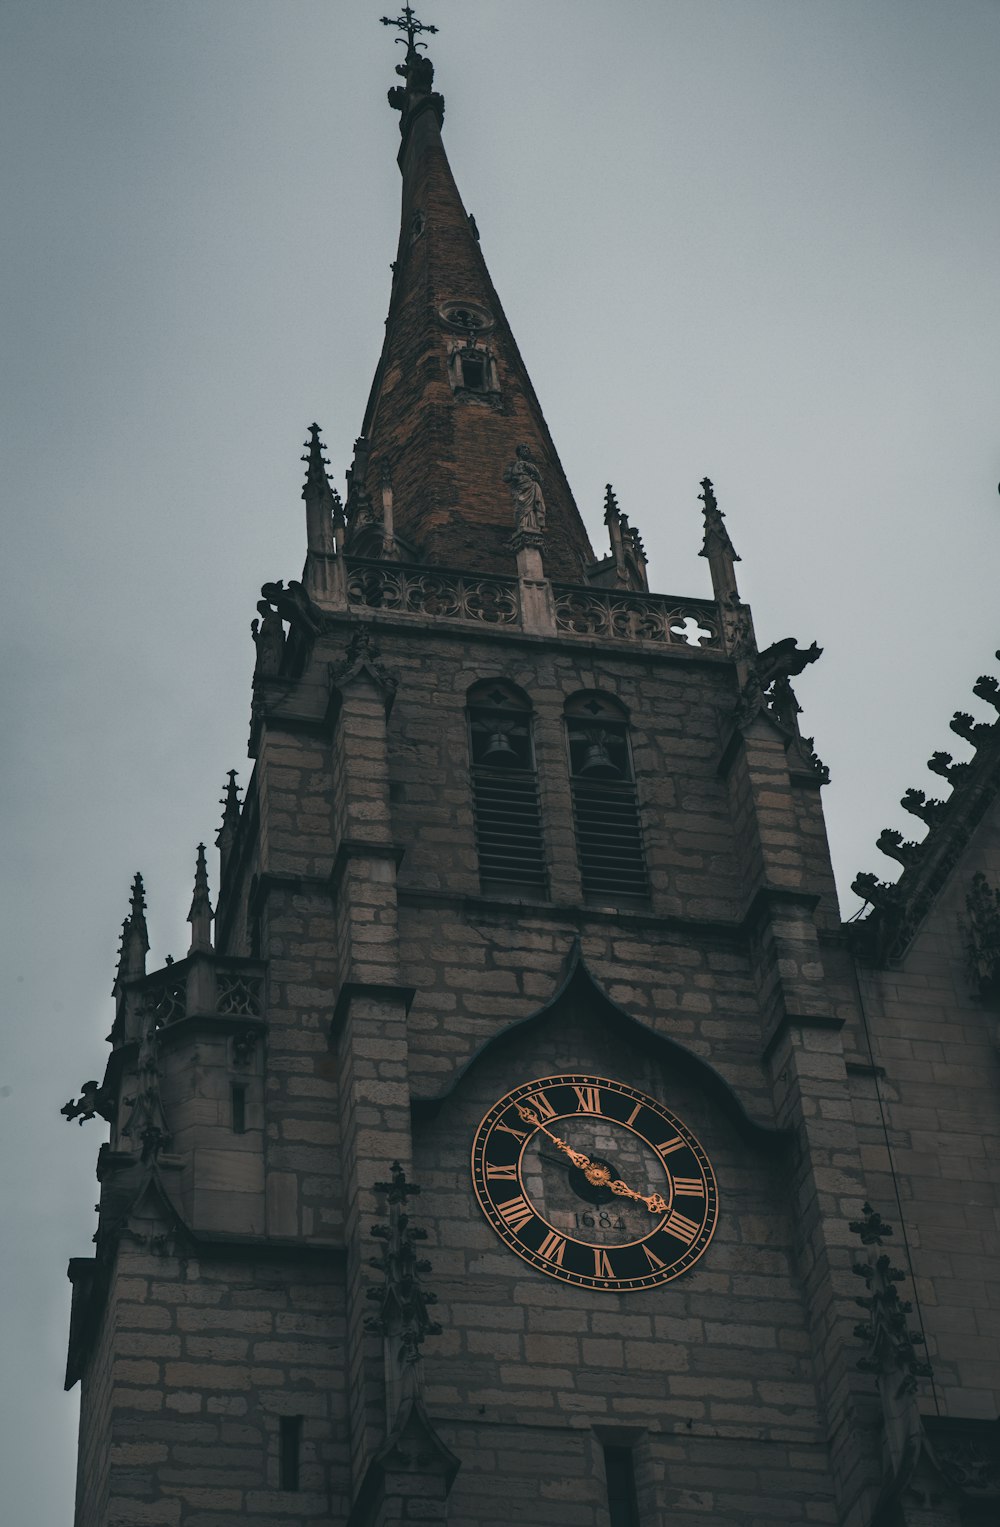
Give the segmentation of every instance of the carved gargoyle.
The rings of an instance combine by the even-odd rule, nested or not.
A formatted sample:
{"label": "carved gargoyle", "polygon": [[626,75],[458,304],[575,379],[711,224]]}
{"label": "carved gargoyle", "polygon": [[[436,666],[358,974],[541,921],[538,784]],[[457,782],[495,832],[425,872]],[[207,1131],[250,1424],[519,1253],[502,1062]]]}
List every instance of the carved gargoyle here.
{"label": "carved gargoyle", "polygon": [[822,655],[823,650],[815,641],[806,649],[799,648],[794,638],[786,638],[773,644],[758,655],[756,662],[757,673],[761,686],[765,690],[779,678],[788,679],[799,674]]}
{"label": "carved gargoyle", "polygon": [[278,615],[292,627],[312,637],[318,634],[322,627],[323,621],[322,613],[312,600],[301,583],[291,579],[286,589],[283,580],[264,584],[261,589],[262,598],[276,609]]}
{"label": "carved gargoyle", "polygon": [[95,1080],[89,1080],[82,1085],[80,1097],[65,1104],[60,1111],[70,1123],[75,1117],[81,1126],[90,1119],[99,1116],[109,1122],[113,1122],[115,1111],[114,1098]]}

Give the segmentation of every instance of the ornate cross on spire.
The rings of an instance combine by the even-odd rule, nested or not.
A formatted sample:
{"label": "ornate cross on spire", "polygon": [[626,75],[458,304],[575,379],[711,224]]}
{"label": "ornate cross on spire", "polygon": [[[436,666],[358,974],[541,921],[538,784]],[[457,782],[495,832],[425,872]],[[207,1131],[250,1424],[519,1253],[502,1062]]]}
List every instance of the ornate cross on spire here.
{"label": "ornate cross on spire", "polygon": [[[414,57],[419,49],[425,50],[427,45],[416,40],[418,34],[426,32],[433,34],[439,30],[436,26],[423,23],[416,19],[412,7],[405,5],[401,16],[394,19],[384,16],[380,19],[382,24],[399,28],[406,33],[407,51],[407,59]],[[404,37],[397,37],[396,42],[402,42]]]}

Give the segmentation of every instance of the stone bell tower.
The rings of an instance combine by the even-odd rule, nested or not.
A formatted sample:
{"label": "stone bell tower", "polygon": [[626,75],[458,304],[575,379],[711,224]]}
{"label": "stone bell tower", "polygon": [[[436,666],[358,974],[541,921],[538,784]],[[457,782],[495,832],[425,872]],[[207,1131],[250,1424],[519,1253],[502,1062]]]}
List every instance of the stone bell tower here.
{"label": "stone bell tower", "polygon": [[763,1523],[909,1524],[883,1490],[879,1397],[864,1366],[852,1265],[884,1224],[861,1216],[867,1190],[851,1077],[864,1074],[852,956],[838,914],[819,797],[828,774],[800,729],[791,681],[820,651],[784,639],[760,651],[735,578],[736,555],[710,479],[701,482],[710,599],[649,592],[642,538],[607,488],[608,553],[595,555],[443,151],[443,105],[412,9],[404,8],[405,57],[388,100],[400,116],[401,224],[385,340],[342,498],[329,479],[318,425],[307,439],[302,580],[264,583],[257,614],[248,784],[226,784],[215,915],[203,846],[197,853],[188,956],[148,972],[145,890],[137,875],[122,935],[107,1072],[64,1111],[111,1125],[98,1157],[100,1204],[94,1256],[75,1259],[67,1385],[82,1384],[76,1527],[274,1527],[451,1522],[456,1527],[759,1527]]}

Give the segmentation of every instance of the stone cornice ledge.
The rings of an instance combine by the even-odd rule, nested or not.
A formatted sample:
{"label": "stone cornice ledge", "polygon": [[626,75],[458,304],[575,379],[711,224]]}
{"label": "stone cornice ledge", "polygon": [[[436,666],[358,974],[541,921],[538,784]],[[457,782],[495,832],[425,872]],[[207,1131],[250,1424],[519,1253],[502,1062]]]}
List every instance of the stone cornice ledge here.
{"label": "stone cornice ledge", "polygon": [[386,983],[374,983],[347,980],[342,984],[335,1003],[330,1029],[331,1040],[338,1035],[343,1025],[352,1001],[356,998],[366,998],[371,1001],[378,1001],[391,1003],[402,1002],[408,1013],[416,992],[416,987]]}

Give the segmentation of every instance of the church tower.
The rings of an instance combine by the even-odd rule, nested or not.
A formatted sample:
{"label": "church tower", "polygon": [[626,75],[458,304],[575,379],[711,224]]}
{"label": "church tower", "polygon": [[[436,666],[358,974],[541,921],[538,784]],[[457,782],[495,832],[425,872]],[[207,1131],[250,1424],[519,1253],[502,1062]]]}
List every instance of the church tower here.
{"label": "church tower", "polygon": [[331,484],[318,425],[305,443],[305,565],[300,581],[264,583],[255,627],[249,782],[225,786],[215,911],[204,847],[197,848],[187,957],[148,972],[144,885],[137,875],[122,935],[107,1072],[64,1111],[107,1121],[94,1256],[75,1259],[67,1384],[82,1383],[76,1527],[381,1527],[404,1522],[468,1527],[761,1527],[783,1522],[895,1527],[978,1521],[939,1472],[926,1510],[895,1486],[919,1442],[924,1375],[881,1243],[888,1223],[867,1209],[876,1063],[866,1040],[855,969],[861,957],[840,921],[819,799],[827,772],[801,731],[791,680],[820,654],[786,639],[760,650],[736,581],[737,556],[709,478],[700,484],[711,599],[649,592],[642,538],[607,488],[607,551],[595,554],[444,153],[443,104],[413,10],[404,8],[405,57],[388,100],[399,115],[402,212],[385,340],[342,498]]}

